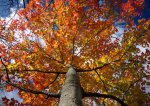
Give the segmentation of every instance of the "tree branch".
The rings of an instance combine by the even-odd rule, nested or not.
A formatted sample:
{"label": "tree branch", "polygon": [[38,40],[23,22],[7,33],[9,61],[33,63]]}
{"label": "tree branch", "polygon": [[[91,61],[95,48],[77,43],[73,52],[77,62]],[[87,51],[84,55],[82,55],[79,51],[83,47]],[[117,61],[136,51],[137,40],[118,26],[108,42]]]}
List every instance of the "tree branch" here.
{"label": "tree branch", "polygon": [[10,80],[8,72],[7,65],[3,62],[2,58],[0,58],[1,62],[5,68],[7,79],[9,82]]}
{"label": "tree branch", "polygon": [[119,103],[122,105],[120,106],[127,106],[127,104],[123,103],[125,102],[115,96],[106,94],[94,93],[88,92],[84,92],[83,95],[83,97],[95,97],[108,98],[115,100]]}
{"label": "tree branch", "polygon": [[[78,73],[79,72],[87,72],[94,71],[98,69],[100,69],[111,64],[112,63],[116,62],[121,60],[131,48],[134,44],[135,43],[137,43],[135,42],[143,36],[145,35],[142,34],[141,35],[137,37],[127,49],[125,49],[125,53],[124,51],[120,58],[108,63],[105,63],[101,66],[95,68],[89,69],[76,69]],[[140,32],[142,33],[144,32]],[[146,30],[145,29],[145,31],[146,31]]]}
{"label": "tree branch", "polygon": [[103,83],[105,91],[108,92],[108,90],[105,84],[105,83],[101,78],[98,72],[97,71],[96,69],[95,71],[96,73],[102,83]]}
{"label": "tree branch", "polygon": [[47,71],[43,70],[42,72],[42,70],[34,69],[33,70],[27,69],[22,70],[16,69],[15,70],[11,70],[11,71],[15,71],[19,73],[24,72],[37,72],[41,73],[54,74],[66,74],[66,72],[61,72],[57,71],[59,72],[55,71]]}
{"label": "tree branch", "polygon": [[49,85],[54,83],[57,79],[59,75],[60,74],[57,74],[54,80],[52,82],[51,81]]}
{"label": "tree branch", "polygon": [[[56,59],[50,55],[46,53],[46,51],[37,43],[40,41],[34,42],[36,41],[31,41],[33,42],[37,45],[40,50],[47,56],[45,57],[49,57],[48,58],[53,60],[60,64],[64,65],[65,67],[65,64],[61,61]],[[38,38],[38,37],[37,36],[37,38]]]}
{"label": "tree branch", "polygon": [[49,85],[45,87],[44,89],[45,89],[51,84],[53,84],[57,79],[59,75],[60,74],[57,74],[54,80],[48,84]]}
{"label": "tree branch", "polygon": [[74,57],[75,49],[75,36],[72,41],[72,47],[73,45],[72,52],[71,65],[72,65]]}
{"label": "tree branch", "polygon": [[92,71],[103,68],[104,67],[108,65],[110,65],[110,63],[106,63],[101,66],[95,68],[89,69],[78,69],[77,67],[76,71],[79,72],[88,72]]}
{"label": "tree branch", "polygon": [[34,90],[22,87],[12,83],[8,81],[6,81],[6,83],[16,88],[17,88],[22,91],[34,94],[41,94],[45,95],[49,97],[58,98],[60,97],[60,94],[50,93],[49,93],[42,91]]}
{"label": "tree branch", "polygon": [[132,83],[131,83],[127,89],[124,93],[123,96],[123,100],[124,98],[124,97],[126,94],[131,88],[131,87],[135,86],[133,85],[135,84],[142,80],[143,78],[150,77],[150,75],[146,75],[142,77],[141,77]]}
{"label": "tree branch", "polygon": [[109,28],[114,24],[121,19],[123,19],[127,17],[127,16],[123,17],[120,17],[114,21],[110,24],[103,28],[98,30],[96,33],[91,36],[91,38],[89,38],[87,42],[85,44],[81,49],[80,52],[77,53],[78,56],[83,50],[83,48],[87,47],[86,46],[92,38],[96,36],[104,31]]}

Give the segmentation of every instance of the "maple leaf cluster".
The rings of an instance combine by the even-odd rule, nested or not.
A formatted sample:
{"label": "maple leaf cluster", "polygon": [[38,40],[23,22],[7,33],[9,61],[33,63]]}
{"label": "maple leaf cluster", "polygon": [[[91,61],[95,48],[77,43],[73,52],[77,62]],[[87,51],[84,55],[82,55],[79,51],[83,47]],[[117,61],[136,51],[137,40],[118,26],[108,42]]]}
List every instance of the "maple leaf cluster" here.
{"label": "maple leaf cluster", "polygon": [[[127,0],[127,3],[123,0],[105,0],[101,5],[99,0],[56,0],[52,1],[46,0],[30,0],[30,1],[26,8],[18,10],[17,14],[17,18],[13,19],[10,24],[6,26],[5,20],[0,20],[0,55],[1,59],[0,66],[0,74],[2,82],[10,81],[14,84],[27,89],[32,89],[40,91],[57,93],[63,85],[66,73],[69,65],[73,65],[78,73],[79,72],[81,84],[84,90],[87,91],[97,92],[114,95],[120,98],[129,104],[136,105],[144,104],[148,102],[148,94],[141,88],[148,83],[143,78],[149,79],[149,54],[150,56],[149,45],[150,41],[148,36],[150,32],[149,29],[150,20],[142,19],[138,21],[138,25],[134,25],[134,18],[140,15],[143,8],[144,0]],[[57,105],[59,99],[49,98],[41,94],[37,95],[19,90],[19,95],[23,100],[23,104],[42,105]],[[92,104],[94,100],[97,103],[106,103],[109,105],[114,105],[112,100],[108,99],[91,98],[89,99],[84,99],[84,104]],[[125,23],[124,30],[120,36],[113,36],[119,31],[115,23]],[[5,85],[6,91],[11,91],[16,88],[9,83]],[[7,98],[4,98],[4,103],[7,103]],[[142,52],[140,48],[145,49]]]}

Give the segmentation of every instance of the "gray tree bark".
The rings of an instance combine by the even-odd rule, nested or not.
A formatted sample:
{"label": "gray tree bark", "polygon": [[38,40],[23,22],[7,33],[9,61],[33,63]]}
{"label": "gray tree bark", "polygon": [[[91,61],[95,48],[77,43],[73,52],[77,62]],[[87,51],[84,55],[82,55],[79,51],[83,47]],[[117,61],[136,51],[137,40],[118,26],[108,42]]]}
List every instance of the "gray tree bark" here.
{"label": "gray tree bark", "polygon": [[66,72],[66,77],[65,82],[62,88],[61,93],[59,104],[59,106],[82,106],[82,92],[80,83],[79,78],[75,70],[71,65],[70,67],[67,73]]}

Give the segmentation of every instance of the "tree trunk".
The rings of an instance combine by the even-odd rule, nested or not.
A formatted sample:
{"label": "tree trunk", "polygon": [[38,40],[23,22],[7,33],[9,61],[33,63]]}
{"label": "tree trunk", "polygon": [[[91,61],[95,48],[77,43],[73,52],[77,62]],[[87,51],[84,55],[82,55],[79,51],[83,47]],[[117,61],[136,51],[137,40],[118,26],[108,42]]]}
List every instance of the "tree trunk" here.
{"label": "tree trunk", "polygon": [[75,70],[71,65],[70,67],[67,73],[66,72],[66,77],[65,82],[63,86],[61,91],[61,95],[60,99],[59,106],[82,106],[82,92],[80,83],[79,78]]}

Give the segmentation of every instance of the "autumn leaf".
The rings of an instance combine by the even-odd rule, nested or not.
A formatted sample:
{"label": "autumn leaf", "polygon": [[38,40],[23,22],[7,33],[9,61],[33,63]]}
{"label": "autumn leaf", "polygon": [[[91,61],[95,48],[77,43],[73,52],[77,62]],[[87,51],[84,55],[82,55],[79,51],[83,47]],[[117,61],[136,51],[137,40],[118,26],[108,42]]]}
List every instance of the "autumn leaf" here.
{"label": "autumn leaf", "polygon": [[[71,67],[78,73],[81,85],[84,91],[82,96],[82,98],[85,92],[94,92],[98,94],[105,94],[101,97],[87,98],[83,98],[83,105],[91,106],[97,103],[110,106],[122,104],[126,104],[135,106],[138,105],[142,105],[148,103],[148,94],[144,92],[141,88],[145,86],[145,78],[149,78],[147,75],[149,68],[149,54],[150,56],[149,47],[149,25],[150,21],[145,19],[138,19],[138,25],[134,24],[134,19],[141,14],[142,10],[143,10],[144,0],[106,0],[103,2],[99,0],[35,0],[30,0],[29,4],[23,9],[18,10],[17,15],[17,19],[13,18],[7,28],[5,28],[5,20],[0,20],[0,59],[1,57],[0,66],[0,80],[6,84],[4,86],[6,91],[11,91],[17,88],[18,90],[18,94],[23,100],[22,105],[49,106],[58,105],[61,91],[65,83],[65,75],[70,67]],[[121,24],[125,24],[124,29],[120,35],[120,30]],[[4,104],[9,104],[7,98],[3,99]],[[117,99],[120,102],[111,102]],[[17,101],[12,100],[11,105],[12,104]]]}

